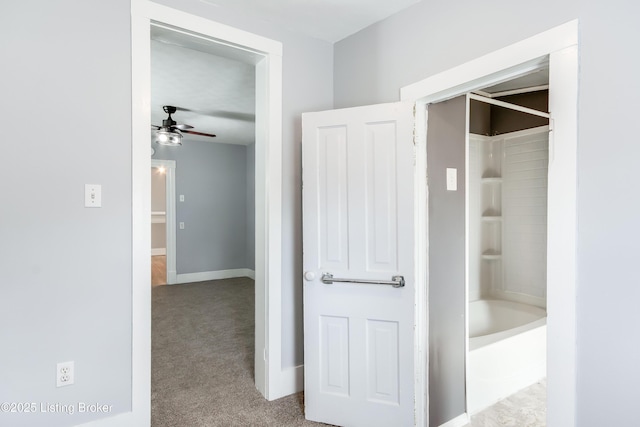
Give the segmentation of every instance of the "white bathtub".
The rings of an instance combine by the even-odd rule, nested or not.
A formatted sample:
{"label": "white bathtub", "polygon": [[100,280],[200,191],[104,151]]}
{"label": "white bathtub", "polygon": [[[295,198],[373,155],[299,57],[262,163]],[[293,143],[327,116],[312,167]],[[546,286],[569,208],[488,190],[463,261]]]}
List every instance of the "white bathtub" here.
{"label": "white bathtub", "polygon": [[467,413],[473,414],[522,389],[546,377],[546,313],[544,309],[524,304],[500,300],[479,300],[469,303],[469,346],[467,380]]}

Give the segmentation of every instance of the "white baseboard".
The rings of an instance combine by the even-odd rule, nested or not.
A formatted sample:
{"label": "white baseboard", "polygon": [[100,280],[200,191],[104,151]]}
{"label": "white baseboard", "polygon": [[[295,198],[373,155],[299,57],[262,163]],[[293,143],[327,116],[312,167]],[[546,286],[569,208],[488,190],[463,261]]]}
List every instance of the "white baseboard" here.
{"label": "white baseboard", "polygon": [[467,425],[470,421],[468,414],[465,412],[459,416],[441,425],[440,427],[462,427]]}
{"label": "white baseboard", "polygon": [[177,283],[177,273],[174,269],[173,271],[168,271],[167,274],[167,284],[171,285]]}
{"label": "white baseboard", "polygon": [[135,417],[132,412],[125,413],[109,416],[105,418],[98,419],[84,423],[76,425],[78,427],[113,427],[132,426],[136,426],[136,421]]}
{"label": "white baseboard", "polygon": [[304,365],[300,365],[294,367],[286,368],[282,370],[280,380],[281,378],[280,397],[281,397],[293,394],[302,391],[304,388]]}
{"label": "white baseboard", "polygon": [[240,277],[249,277],[253,279],[255,278],[255,271],[250,269],[243,268],[241,269],[235,269],[214,271],[191,273],[177,274],[175,283],[179,284],[224,279]]}
{"label": "white baseboard", "polygon": [[157,256],[166,255],[166,248],[152,248],[151,251],[151,255],[153,256]]}

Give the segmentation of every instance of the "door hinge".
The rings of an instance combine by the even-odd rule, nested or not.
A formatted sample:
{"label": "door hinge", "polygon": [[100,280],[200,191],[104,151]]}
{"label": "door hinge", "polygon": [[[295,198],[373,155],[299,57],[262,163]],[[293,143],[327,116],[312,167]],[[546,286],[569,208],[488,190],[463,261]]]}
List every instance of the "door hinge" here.
{"label": "door hinge", "polygon": [[266,361],[267,359],[267,357],[266,348],[263,348],[263,360]]}

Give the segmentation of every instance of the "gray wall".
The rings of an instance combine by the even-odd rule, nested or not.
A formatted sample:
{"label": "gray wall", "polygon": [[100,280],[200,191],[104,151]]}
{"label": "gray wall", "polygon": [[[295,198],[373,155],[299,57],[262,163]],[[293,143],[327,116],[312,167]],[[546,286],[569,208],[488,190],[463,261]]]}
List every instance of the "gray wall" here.
{"label": "gray wall", "polygon": [[[427,160],[429,199],[429,423],[436,427],[464,413],[466,408],[465,385],[465,235],[465,151],[466,125],[466,97],[462,96],[451,100],[429,106]],[[446,168],[457,168],[458,191],[446,191]]]}
{"label": "gray wall", "polygon": [[[178,274],[204,272],[244,268],[248,268],[247,227],[247,146],[211,142],[191,141],[186,136],[181,147],[164,146],[156,144],[155,159],[176,160],[176,223],[185,222],[185,229],[176,229],[176,261]],[[179,201],[180,195],[184,195],[184,202]]]}
{"label": "gray wall", "polygon": [[247,181],[247,194],[246,245],[248,253],[247,254],[247,268],[255,269],[255,143],[246,147]]}
{"label": "gray wall", "polygon": [[[130,2],[124,0],[100,1],[66,0],[62,2],[9,2],[4,4],[0,19],[2,69],[0,115],[10,127],[10,139],[4,139],[0,180],[0,300],[0,402],[48,402],[53,403],[102,402],[113,406],[112,414],[131,411],[131,273],[131,77]],[[67,426],[105,416],[91,413],[59,414],[41,413],[33,414],[0,414],[0,426]],[[56,389],[56,362],[75,361],[75,385]],[[102,208],[84,208],[84,186],[88,184],[102,184]]]}
{"label": "gray wall", "polygon": [[[11,144],[4,144],[0,184],[0,340],[4,346],[0,354],[0,401],[103,402],[114,405],[112,414],[131,410],[131,187],[131,51],[130,0],[98,1],[66,0],[62,2],[7,2],[0,17],[2,70],[0,115],[11,125]],[[284,42],[283,121],[283,324],[282,357],[284,367],[302,364],[300,172],[300,113],[332,108],[333,50],[329,43],[285,32],[282,28],[194,0],[168,0],[166,4]],[[15,418],[0,413],[0,425],[73,425],[105,414],[77,414],[73,416],[46,414]],[[76,385],[60,389],[54,388],[55,362],[70,360],[76,363]],[[103,184],[103,208],[84,209],[84,183]],[[37,197],[25,196],[44,186]]]}
{"label": "gray wall", "polygon": [[[0,290],[2,298],[0,340],[13,350],[0,352],[0,401],[96,400],[114,403],[114,412],[129,411],[131,392],[131,128],[130,1],[68,1],[7,2],[0,17],[2,70],[0,114],[11,127],[11,144],[4,144],[0,213]],[[631,326],[640,324],[640,293],[635,266],[640,248],[640,180],[636,171],[640,147],[633,133],[636,116],[635,95],[640,94],[640,60],[636,54],[638,4],[632,0],[511,2],[504,0],[421,3],[336,44],[334,57],[331,44],[287,32],[283,28],[195,0],[161,0],[168,5],[283,42],[283,310],[282,361],[284,368],[302,363],[300,165],[300,112],[331,108],[335,97],[336,107],[397,100],[399,88],[577,17],[581,22],[578,172],[578,317],[577,368],[578,426],[624,425],[637,399],[636,384],[640,382],[640,345]],[[76,360],[76,386],[54,389],[52,371],[57,361]],[[84,183],[103,184],[103,209],[84,209],[82,204]],[[25,422],[51,426],[75,424],[93,415],[62,417],[51,415],[33,415]],[[483,25],[482,32],[469,31],[485,20],[505,25]],[[44,183],[53,190],[26,197]]]}
{"label": "gray wall", "polygon": [[[636,54],[640,31],[637,21],[640,5],[630,0],[595,1],[585,0],[522,2],[495,0],[484,2],[464,0],[457,2],[423,2],[336,44],[335,49],[335,104],[339,107],[398,100],[400,87],[480,56],[575,18],[580,19],[580,48],[577,230],[578,234],[577,259],[577,424],[581,427],[627,424],[629,411],[637,404],[637,385],[640,381],[640,342],[635,338],[640,319],[637,303],[640,298],[636,265],[640,247],[640,179],[637,170],[640,148],[634,125],[637,121],[636,95],[640,94],[640,57]],[[478,23],[487,21],[503,23],[499,25],[482,25],[482,31],[477,31]]]}

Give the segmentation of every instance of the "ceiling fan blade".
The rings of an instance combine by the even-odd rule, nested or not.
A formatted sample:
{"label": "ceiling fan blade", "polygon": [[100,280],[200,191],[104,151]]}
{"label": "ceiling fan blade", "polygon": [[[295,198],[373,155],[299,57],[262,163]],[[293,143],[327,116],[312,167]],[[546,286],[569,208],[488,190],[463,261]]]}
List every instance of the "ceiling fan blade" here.
{"label": "ceiling fan blade", "polygon": [[155,125],[151,125],[151,129],[152,128],[156,130],[158,130],[162,127]]}
{"label": "ceiling fan blade", "polygon": [[211,137],[215,137],[217,136],[213,134],[209,134],[201,132],[187,130],[183,130],[183,133],[191,134],[195,135]]}
{"label": "ceiling fan blade", "polygon": [[193,127],[193,126],[186,124],[178,124],[171,126],[173,127],[182,130],[192,129]]}
{"label": "ceiling fan blade", "polygon": [[255,114],[238,112],[219,110],[215,110],[211,111],[208,111],[207,114],[208,115],[215,117],[223,118],[242,121],[251,122],[255,122]]}
{"label": "ceiling fan blade", "polygon": [[251,113],[236,112],[232,111],[224,110],[203,110],[191,109],[180,107],[174,107],[179,111],[195,113],[196,114],[218,118],[232,119],[235,120],[251,122],[255,122],[255,114]]}

